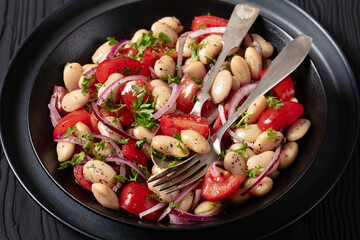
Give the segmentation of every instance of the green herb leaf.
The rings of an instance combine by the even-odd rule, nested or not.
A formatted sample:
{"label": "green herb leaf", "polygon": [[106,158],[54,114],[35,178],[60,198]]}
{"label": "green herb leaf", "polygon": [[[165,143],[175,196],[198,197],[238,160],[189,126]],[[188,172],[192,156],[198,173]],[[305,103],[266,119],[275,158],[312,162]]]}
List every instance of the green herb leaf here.
{"label": "green herb leaf", "polygon": [[176,133],[175,133],[173,137],[179,140],[180,142],[181,140],[181,135]]}
{"label": "green herb leaf", "polygon": [[125,139],[113,140],[116,142],[123,145],[127,144],[129,140],[129,138]]}
{"label": "green herb leaf", "polygon": [[174,82],[174,83],[179,84],[181,83],[181,78],[179,77],[171,77],[171,75],[168,75],[168,79],[166,80],[168,80],[168,84],[170,84]]}
{"label": "green herb leaf", "polygon": [[170,39],[165,33],[161,32],[158,34],[158,39],[160,39],[160,40],[159,44],[162,45],[168,43],[172,42],[171,41]]}
{"label": "green herb leaf", "polygon": [[176,202],[175,204],[172,200],[169,204],[169,207],[172,208],[177,208],[178,207],[178,203]]}
{"label": "green herb leaf", "polygon": [[148,139],[144,138],[143,139],[138,141],[135,143],[135,147],[141,150],[144,144],[145,144],[147,140]]}
{"label": "green herb leaf", "polygon": [[114,38],[116,37],[107,37],[107,40],[110,41],[109,44],[109,46],[113,46],[117,44],[119,42]]}
{"label": "green herb leaf", "polygon": [[267,128],[268,134],[266,135],[268,135],[267,139],[269,140],[274,139],[276,138],[277,132],[272,129],[272,128],[271,126],[268,130]]}
{"label": "green herb leaf", "polygon": [[277,110],[282,106],[285,104],[283,103],[281,98],[279,101],[276,97],[271,96],[267,96],[266,98],[266,102],[268,103],[269,108],[272,107],[276,110]]}
{"label": "green herb leaf", "polygon": [[69,136],[75,132],[75,126],[71,128],[71,126],[70,128],[69,126],[66,132],[63,136],[65,138]]}
{"label": "green herb leaf", "polygon": [[155,193],[150,194],[152,195],[147,194],[146,197],[147,195],[146,200],[146,201],[150,201],[152,199],[157,199],[155,200],[160,201],[158,195]]}
{"label": "green herb leaf", "polygon": [[242,117],[238,123],[237,122],[236,128],[246,128],[248,129],[249,127],[247,123],[245,123],[245,119],[251,115],[254,113],[252,113],[242,112],[241,114],[241,118]]}

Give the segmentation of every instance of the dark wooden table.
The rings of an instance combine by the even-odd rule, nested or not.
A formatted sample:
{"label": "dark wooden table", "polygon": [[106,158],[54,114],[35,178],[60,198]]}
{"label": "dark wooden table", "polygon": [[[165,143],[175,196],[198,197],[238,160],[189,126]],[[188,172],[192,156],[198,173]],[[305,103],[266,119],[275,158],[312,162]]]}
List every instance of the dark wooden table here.
{"label": "dark wooden table", "polygon": [[[360,166],[359,147],[357,146],[350,162],[343,175],[335,186],[321,202],[312,210],[294,223],[273,235],[267,239],[360,239]],[[10,169],[1,149],[0,150],[0,239],[84,239],[84,236],[58,221],[39,206],[35,202],[26,192],[19,183]],[[358,84],[360,79],[360,1],[356,0],[290,0],[303,9],[322,25],[333,37],[345,54],[352,68]],[[0,77],[2,78],[11,57],[24,39],[41,20],[69,0],[0,0]],[[276,5],[277,0],[273,0]]]}

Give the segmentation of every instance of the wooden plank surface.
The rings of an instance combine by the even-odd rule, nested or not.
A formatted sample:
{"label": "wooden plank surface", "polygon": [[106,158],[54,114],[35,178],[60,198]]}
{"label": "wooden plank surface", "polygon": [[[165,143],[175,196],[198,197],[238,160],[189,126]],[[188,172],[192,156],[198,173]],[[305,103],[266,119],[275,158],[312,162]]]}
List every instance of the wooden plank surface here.
{"label": "wooden plank surface", "polygon": [[[359,147],[357,146],[350,163],[341,179],[325,198],[312,210],[296,222],[267,239],[360,239],[360,164]],[[9,168],[3,153],[0,148],[0,239],[84,239],[85,237],[58,221],[35,203],[22,187]],[[360,72],[360,0],[318,0],[314,1],[298,0],[291,1],[315,18],[333,37],[345,54],[353,70],[359,86]],[[0,0],[0,78],[2,78],[9,60],[25,37],[46,16],[69,0]]]}

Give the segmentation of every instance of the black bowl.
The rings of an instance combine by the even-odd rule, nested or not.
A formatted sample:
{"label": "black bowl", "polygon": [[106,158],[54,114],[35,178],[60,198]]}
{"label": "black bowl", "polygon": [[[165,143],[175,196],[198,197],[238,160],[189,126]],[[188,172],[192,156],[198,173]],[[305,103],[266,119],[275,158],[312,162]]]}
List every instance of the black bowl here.
{"label": "black bowl", "polygon": [[[1,135],[5,152],[16,175],[34,199],[53,215],[70,226],[88,235],[107,238],[128,237],[137,237],[158,231],[177,231],[176,235],[197,234],[206,229],[206,236],[225,236],[235,229],[242,229],[242,236],[257,237],[268,234],[289,224],[313,207],[330,189],[340,176],[349,159],[353,146],[344,142],[355,142],[358,126],[358,97],[351,72],[341,53],[328,35],[310,18],[300,10],[286,2],[274,4],[269,1],[253,1],[249,3],[259,7],[263,10],[250,31],[260,34],[275,46],[275,54],[300,33],[304,33],[313,37],[313,45],[309,55],[292,75],[295,82],[296,96],[305,108],[304,116],[312,121],[311,129],[301,141],[299,155],[291,167],[283,171],[275,181],[271,193],[261,198],[254,198],[242,207],[229,209],[225,215],[215,221],[179,226],[131,218],[124,210],[114,211],[103,208],[90,193],[75,184],[71,170],[57,171],[55,144],[52,140],[52,127],[49,119],[47,105],[54,85],[63,85],[62,76],[63,66],[68,62],[90,63],[92,52],[109,36],[114,36],[118,39],[130,38],[137,29],[144,28],[149,29],[152,23],[163,16],[177,16],[184,25],[185,29],[189,29],[194,16],[210,13],[228,19],[236,2],[232,1],[183,1],[175,6],[171,1],[93,1],[75,1],[65,6],[46,19],[30,36],[20,49],[9,68],[2,86],[1,107]],[[345,113],[348,117],[348,131],[338,128]],[[11,100],[19,108],[14,112],[7,103]],[[343,150],[342,162],[338,162],[340,146]],[[21,141],[23,148],[14,149],[15,144]],[[338,67],[336,72],[330,67],[334,64]],[[20,96],[13,100],[14,91]],[[22,81],[21,89],[17,82]]]}

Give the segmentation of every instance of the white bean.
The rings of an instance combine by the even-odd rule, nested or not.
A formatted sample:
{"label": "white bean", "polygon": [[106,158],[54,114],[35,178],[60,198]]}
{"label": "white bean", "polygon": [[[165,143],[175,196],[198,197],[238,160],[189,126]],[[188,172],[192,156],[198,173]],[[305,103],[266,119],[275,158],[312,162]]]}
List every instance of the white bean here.
{"label": "white bean", "polygon": [[94,195],[96,199],[102,206],[115,210],[119,210],[120,208],[119,201],[117,196],[113,190],[107,186],[103,184],[99,183],[93,183],[91,187],[91,190]]}
{"label": "white bean", "polygon": [[78,87],[81,88],[88,88],[94,86],[95,82],[96,82],[96,78],[95,73],[87,77],[89,78],[85,78],[85,76],[84,76],[87,72],[91,70],[91,68],[95,67],[98,65],[96,64],[87,64],[85,68],[85,65],[82,67],[84,70],[81,75],[79,79],[78,80]]}
{"label": "white bean", "polygon": [[155,79],[151,81],[150,80],[150,84],[154,90],[155,87],[161,86],[164,86],[168,87],[169,85],[164,81],[159,79]]}
{"label": "white bean", "polygon": [[[251,194],[258,197],[261,197],[269,193],[271,190],[273,186],[273,180],[269,177],[265,176],[250,192]],[[245,185],[251,185],[252,181],[255,181],[255,178],[249,178],[245,183]]]}
{"label": "white bean", "polygon": [[168,55],[163,55],[162,57],[155,62],[154,69],[157,76],[162,79],[167,79],[169,75],[172,77],[175,75],[175,63],[173,59]]}
{"label": "white bean", "polygon": [[98,64],[104,60],[105,60],[107,56],[110,52],[112,48],[113,47],[109,45],[110,41],[106,41],[108,42],[103,43],[95,52],[92,57],[92,59],[93,63]]}
{"label": "white bean", "polygon": [[[98,128],[99,132],[103,135],[111,138],[115,140],[119,140],[122,139],[122,136],[119,134],[115,132],[109,128],[100,121],[98,123]],[[115,117],[107,116],[109,117],[105,117],[105,121],[106,120],[115,127],[121,130],[122,130],[122,127],[120,121],[117,121]]]}
{"label": "white bean", "polygon": [[299,119],[294,123],[291,125],[287,131],[286,137],[288,141],[296,141],[303,137],[307,132],[309,129],[311,125],[311,122],[307,119],[302,118],[300,119]]}
{"label": "white bean", "polygon": [[244,196],[241,195],[241,194],[244,190],[244,188],[238,188],[237,190],[226,198],[224,199],[226,204],[230,206],[239,206],[246,202],[251,196],[251,194],[249,193]]}
{"label": "white bean", "polygon": [[90,94],[88,93],[83,94],[81,89],[76,89],[78,90],[75,90],[66,94],[63,99],[61,104],[63,109],[67,112],[71,112],[81,108],[89,102],[90,98]]}
{"label": "white bean", "polygon": [[222,211],[222,205],[221,201],[210,201],[206,200],[202,202],[195,208],[194,213],[196,215],[202,216],[206,216],[216,214]]}
{"label": "white bean", "polygon": [[264,96],[260,96],[253,102],[251,103],[246,112],[249,114],[248,117],[245,118],[245,123],[256,123],[260,117],[260,116],[264,111],[266,108],[267,102],[266,104],[266,99]]}
{"label": "white bean", "polygon": [[272,131],[272,132],[267,130],[261,133],[254,143],[253,151],[257,154],[260,153],[265,152],[263,151],[273,150],[278,147],[281,143],[283,138],[283,134],[279,131]]}
{"label": "white bean", "polygon": [[240,175],[244,180],[246,177],[245,171],[247,170],[246,163],[246,162],[241,155],[233,151],[231,151],[227,153],[224,158],[224,168],[232,174]]}
{"label": "white bean", "polygon": [[137,30],[134,34],[130,42],[130,44],[132,44],[136,42],[143,37],[143,34],[148,34],[149,32],[148,30],[144,29],[139,29],[141,30]]}
{"label": "white bean", "polygon": [[143,140],[141,139],[145,138],[147,139],[147,143],[151,144],[151,140],[155,133],[156,129],[155,126],[150,132],[150,130],[142,126],[135,126],[133,130],[133,134],[136,139]]}
{"label": "white bean", "polygon": [[176,31],[170,26],[167,24],[163,22],[157,21],[151,27],[152,32],[153,30],[153,36],[155,37],[159,37],[159,34],[162,33],[166,35],[169,38],[170,42],[166,43],[165,46],[173,48],[175,45],[178,39],[178,35]]}
{"label": "white bean", "polygon": [[169,136],[162,135],[158,135],[152,138],[152,147],[156,150],[166,155],[168,155],[178,157],[185,157],[189,156],[190,152],[188,148],[186,147],[184,143],[177,139]]}
{"label": "white bean", "polygon": [[251,73],[248,65],[244,58],[243,58],[240,56],[235,56],[231,59],[230,66],[231,70],[235,77],[236,76],[239,80],[241,85],[245,85],[251,83]]}
{"label": "white bean", "polygon": [[192,61],[192,62],[183,67],[183,71],[185,75],[191,76],[196,78],[199,79],[203,79],[203,78],[206,74],[206,70],[204,64],[199,61]]}
{"label": "white bean", "polygon": [[[242,156],[245,161],[247,161],[249,157],[250,158],[252,156],[257,155],[251,150],[252,149],[248,147],[246,150],[247,153],[247,157],[243,156]],[[229,149],[234,150],[238,149],[243,145],[240,143],[235,143],[231,145]]]}
{"label": "white bean", "polygon": [[[249,157],[247,163],[247,169],[254,169],[256,170],[256,174],[257,176],[261,174],[262,170],[264,170],[270,162],[272,159],[274,155],[274,152],[272,151],[265,151],[263,153]],[[270,172],[270,173],[275,171],[276,170],[277,170],[279,163],[277,163]]]}
{"label": "white bean", "polygon": [[232,77],[231,73],[227,70],[223,70],[218,73],[211,87],[210,92],[211,97],[214,104],[217,104],[221,102],[226,99],[226,98],[229,94],[232,87]]}
{"label": "white bean", "polygon": [[241,85],[240,79],[236,76],[232,76],[232,81],[233,79],[232,84],[232,88],[234,91],[239,89]]}
{"label": "white bean", "polygon": [[179,34],[180,33],[183,31],[183,25],[182,27],[180,20],[175,17],[171,16],[173,17],[167,16],[169,17],[164,17],[157,21],[162,22],[163,22],[170,26],[173,29]]}
{"label": "white bean", "polygon": [[216,59],[216,58],[218,54],[222,49],[222,45],[221,41],[222,37],[218,35],[214,34],[212,34],[203,39],[200,44],[203,44],[203,46],[199,51],[199,57],[200,61],[204,64],[207,64],[207,58],[211,59]]}
{"label": "white bean", "polygon": [[106,142],[105,141],[104,148],[100,150],[98,154],[102,156],[118,156],[118,155],[115,149],[110,143]]}
{"label": "white bean", "polygon": [[[155,110],[158,111],[164,107],[166,107],[165,106],[169,100],[171,96],[171,89],[167,86],[158,86],[153,89],[153,92],[157,94],[157,96],[155,104]],[[177,108],[171,110],[173,110],[172,114],[176,109]],[[167,113],[171,113],[169,112],[167,111]]]}
{"label": "white bean", "polygon": [[187,147],[193,151],[202,154],[204,154],[210,151],[210,146],[207,140],[199,133],[193,130],[185,130],[181,132],[181,139],[182,141],[185,145]]}
{"label": "white bean", "polygon": [[149,189],[157,194],[158,197],[160,202],[163,203],[169,203],[173,201],[178,196],[179,192],[179,190],[172,192],[168,194],[164,193],[164,191],[159,191],[160,186],[154,187],[153,185],[160,180],[156,180],[150,183],[147,183]]}
{"label": "white bean", "polygon": [[[183,57],[187,58],[191,57],[191,44],[194,44],[195,47],[198,43],[197,44],[198,37],[194,38],[191,38],[187,36],[187,37],[184,44],[183,53]],[[179,38],[176,44],[176,51],[179,52]],[[186,35],[190,32],[186,32],[181,35],[182,36]],[[186,65],[185,63],[184,66]]]}
{"label": "white bean", "polygon": [[82,66],[78,63],[74,62],[74,63],[67,64],[63,72],[63,78],[66,89],[70,91],[70,92],[78,88],[78,82],[83,72]]}
{"label": "white bean", "polygon": [[[122,74],[116,73],[114,73],[110,75],[103,85],[99,88],[98,92],[98,96],[99,98],[104,91],[107,88],[113,83],[124,76]],[[120,99],[120,85],[117,85],[110,93],[110,94],[106,96],[102,96],[105,98],[104,103],[105,104],[111,97],[111,101],[114,103],[118,103]]]}
{"label": "white bean", "polygon": [[269,42],[268,42],[263,38],[260,35],[256,34],[251,34],[252,37],[254,41],[258,41],[261,46],[264,59],[265,58],[269,58],[273,53],[274,49],[273,45]]}
{"label": "white bean", "polygon": [[264,59],[263,64],[263,69],[266,69],[271,65],[272,61],[271,59]]}
{"label": "white bean", "polygon": [[251,74],[253,80],[258,80],[259,78],[259,74],[262,69],[262,59],[260,55],[257,50],[253,47],[247,47],[245,51],[245,59],[249,67]]}
{"label": "white bean", "polygon": [[298,153],[298,144],[295,142],[287,142],[283,147],[283,149],[280,155],[279,164],[279,169],[284,169],[291,165],[294,161]]}
{"label": "white bean", "polygon": [[191,207],[194,197],[194,196],[193,192],[188,192],[178,203],[177,209],[181,210],[185,212],[189,211],[189,210]]}
{"label": "white bean", "polygon": [[256,140],[262,132],[258,127],[257,124],[248,124],[247,127],[238,128],[235,130],[235,134],[240,138],[248,142],[252,142],[256,141]]}
{"label": "white bean", "polygon": [[115,171],[111,166],[104,162],[97,160],[91,160],[87,162],[86,162],[83,168],[83,172],[85,179],[93,183],[101,183],[111,188],[116,184],[116,179],[115,181],[114,176],[116,176],[116,172]]}
{"label": "white bean", "polygon": [[61,141],[57,143],[57,145],[56,149],[58,160],[59,162],[63,162],[66,161],[72,157],[75,151],[75,144],[70,142]]}
{"label": "white bean", "polygon": [[84,135],[92,133],[91,129],[85,124],[81,122],[77,122],[75,125],[75,129],[74,134],[76,137],[83,137]]}

